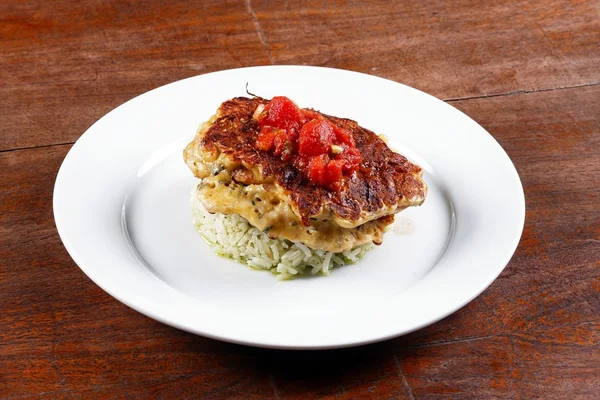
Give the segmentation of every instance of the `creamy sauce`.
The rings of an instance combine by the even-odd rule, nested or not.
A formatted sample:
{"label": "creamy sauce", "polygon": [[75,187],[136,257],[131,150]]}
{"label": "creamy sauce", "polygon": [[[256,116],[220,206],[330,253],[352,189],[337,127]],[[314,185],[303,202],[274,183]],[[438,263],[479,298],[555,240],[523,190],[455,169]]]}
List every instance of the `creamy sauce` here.
{"label": "creamy sauce", "polygon": [[[226,173],[228,176],[221,176],[220,180],[231,181],[232,175],[245,168],[252,178],[253,183],[270,184],[274,182],[273,177],[264,177],[258,166],[244,165],[240,162],[233,160],[224,153],[220,153],[216,148],[210,151],[202,146],[202,138],[216,120],[222,115],[218,112],[198,128],[197,137],[184,149],[184,158],[188,166],[193,172],[196,177],[202,179]],[[326,221],[328,225],[332,221],[341,227],[349,229],[361,226],[368,222],[376,220],[383,216],[394,214],[414,204],[414,199],[403,199],[390,206],[386,205],[374,212],[363,212],[356,220],[340,218],[328,209],[324,209],[317,215],[313,216],[312,220]],[[280,191],[279,196],[281,201],[286,203],[297,217],[299,212],[289,198]]]}
{"label": "creamy sauce", "polygon": [[188,144],[184,150],[184,159],[186,163],[195,176],[201,179],[210,175],[211,175],[214,162],[220,154],[201,150],[201,140],[200,140],[216,120],[218,118],[218,114],[214,114],[210,119],[199,126],[196,136],[192,142]]}
{"label": "creamy sauce", "polygon": [[337,216],[333,213],[329,213],[333,221],[342,227],[347,228],[353,228],[359,226],[368,222],[382,217],[386,215],[394,214],[408,207],[404,204],[409,202],[402,200],[392,206],[385,206],[379,209],[375,212],[367,213],[363,213],[362,216],[355,220],[344,219]]}
{"label": "creamy sauce", "polygon": [[372,242],[381,243],[386,224],[381,221],[372,221],[355,228],[344,228],[330,220],[311,220],[311,225],[307,227],[302,224],[299,218],[289,205],[283,190],[276,185],[242,185],[230,180],[226,171],[217,175],[208,177],[202,180],[197,189],[199,197],[209,212],[216,212],[224,214],[237,214],[248,220],[250,224],[268,233],[270,237],[282,238],[297,242],[301,242],[314,249],[338,252],[348,250],[362,244]]}
{"label": "creamy sauce", "polygon": [[[207,121],[199,126],[196,137],[184,150],[184,158],[189,168],[201,182],[197,188],[199,197],[209,211],[227,214],[237,214],[247,219],[249,223],[261,230],[267,231],[269,236],[301,242],[314,249],[341,252],[369,242],[381,243],[387,223],[377,220],[383,216],[393,214],[411,205],[409,199],[404,199],[396,204],[384,207],[372,213],[364,213],[356,220],[342,219],[326,208],[311,219],[311,225],[307,227],[302,224],[298,211],[282,188],[273,182],[273,177],[263,178],[262,173],[257,166],[243,165],[240,161],[235,161],[215,148],[210,150],[202,146],[202,139],[211,126],[222,115],[218,112]],[[249,173],[254,184],[240,184],[232,179],[240,172]]]}

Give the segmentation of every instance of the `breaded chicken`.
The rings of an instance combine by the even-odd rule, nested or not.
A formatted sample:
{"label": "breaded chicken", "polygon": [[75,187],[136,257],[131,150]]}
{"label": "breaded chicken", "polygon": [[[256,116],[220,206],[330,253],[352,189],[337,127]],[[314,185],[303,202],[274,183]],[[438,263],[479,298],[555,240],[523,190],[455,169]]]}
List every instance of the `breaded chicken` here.
{"label": "breaded chicken", "polygon": [[401,155],[392,151],[376,134],[360,126],[354,121],[309,111],[349,132],[362,157],[360,164],[336,191],[316,183],[292,162],[284,160],[271,152],[260,150],[256,144],[261,127],[256,117],[256,111],[267,105],[269,100],[257,97],[253,98],[238,97],[222,103],[214,116],[200,127],[195,138],[184,150],[184,159],[193,174],[202,180],[197,190],[201,200],[210,212],[241,215],[257,228],[268,231],[269,236],[302,242],[311,248],[330,251],[343,251],[371,241],[380,245],[386,226],[393,222],[393,215],[407,207],[423,204],[428,188],[422,179],[422,170]]}

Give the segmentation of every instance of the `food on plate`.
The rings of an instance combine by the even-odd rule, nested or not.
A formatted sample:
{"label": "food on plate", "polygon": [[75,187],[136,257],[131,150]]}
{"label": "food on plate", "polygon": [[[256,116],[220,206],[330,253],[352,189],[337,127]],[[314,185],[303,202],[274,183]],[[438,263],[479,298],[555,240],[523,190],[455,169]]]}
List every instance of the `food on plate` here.
{"label": "food on plate", "polygon": [[269,270],[284,279],[306,272],[328,274],[333,267],[357,261],[375,244],[381,244],[386,227],[394,221],[394,214],[408,207],[423,204],[428,189],[422,178],[422,169],[388,147],[380,137],[349,119],[333,117],[311,109],[302,109],[286,97],[278,96],[271,99],[237,97],[222,103],[215,114],[200,126],[194,139],[184,150],[184,161],[200,182],[192,192],[194,223],[214,251],[256,268]]}

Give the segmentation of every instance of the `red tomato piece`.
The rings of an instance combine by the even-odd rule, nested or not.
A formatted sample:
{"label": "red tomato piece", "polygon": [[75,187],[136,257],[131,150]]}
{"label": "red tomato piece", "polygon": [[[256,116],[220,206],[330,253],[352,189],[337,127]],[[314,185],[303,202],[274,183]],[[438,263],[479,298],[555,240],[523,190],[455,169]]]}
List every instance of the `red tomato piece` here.
{"label": "red tomato piece", "polygon": [[291,100],[283,96],[276,96],[267,104],[266,109],[265,117],[260,121],[263,126],[269,126],[281,129],[298,129],[302,122],[303,118],[301,111]]}
{"label": "red tomato piece", "polygon": [[345,177],[349,176],[358,169],[362,160],[361,153],[356,147],[352,134],[347,130],[336,125],[317,112],[310,110],[301,110],[288,98],[281,96],[276,96],[265,107],[259,118],[259,122],[262,128],[257,138],[257,149],[270,152],[284,161],[290,162],[312,182],[331,190],[339,190]]}
{"label": "red tomato piece", "polygon": [[302,126],[299,137],[299,153],[310,156],[315,156],[328,153],[335,140],[334,126],[326,120],[312,120]]}
{"label": "red tomato piece", "polygon": [[275,137],[275,133],[273,130],[267,129],[262,129],[259,133],[257,140],[257,148],[263,151],[270,151],[273,146],[274,139]]}
{"label": "red tomato piece", "polygon": [[350,132],[343,128],[333,125],[334,126],[334,130],[337,140],[342,143],[352,146],[354,146],[354,141]]}
{"label": "red tomato piece", "polygon": [[284,146],[287,140],[286,136],[285,131],[277,131],[274,138],[274,154],[277,155],[281,155],[283,151]]}
{"label": "red tomato piece", "polygon": [[339,182],[341,181],[342,175],[342,168],[344,164],[344,160],[330,160],[327,164],[325,174],[325,182],[327,186],[335,187],[339,186]]}
{"label": "red tomato piece", "polygon": [[354,147],[350,147],[343,145],[343,152],[339,155],[339,159],[343,160],[343,172],[350,174],[357,169],[362,161],[362,157],[359,150]]}
{"label": "red tomato piece", "polygon": [[309,177],[312,181],[321,185],[325,185],[325,169],[327,161],[327,155],[319,155],[321,156],[313,157],[310,159],[308,167],[309,171]]}

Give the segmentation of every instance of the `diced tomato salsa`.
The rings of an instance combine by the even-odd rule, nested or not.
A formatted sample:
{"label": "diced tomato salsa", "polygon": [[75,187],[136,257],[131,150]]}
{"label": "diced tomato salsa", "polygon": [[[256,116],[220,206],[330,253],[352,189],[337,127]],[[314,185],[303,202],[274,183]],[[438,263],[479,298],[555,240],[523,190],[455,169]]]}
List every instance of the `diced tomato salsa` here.
{"label": "diced tomato salsa", "polygon": [[259,121],[261,128],[257,138],[257,148],[263,151],[271,152],[285,161],[293,162],[296,168],[302,172],[311,181],[330,190],[338,190],[342,185],[344,178],[351,176],[353,172],[357,170],[362,160],[360,152],[357,148],[350,132],[336,125],[317,112],[301,109],[287,97],[276,96],[253,116]]}

